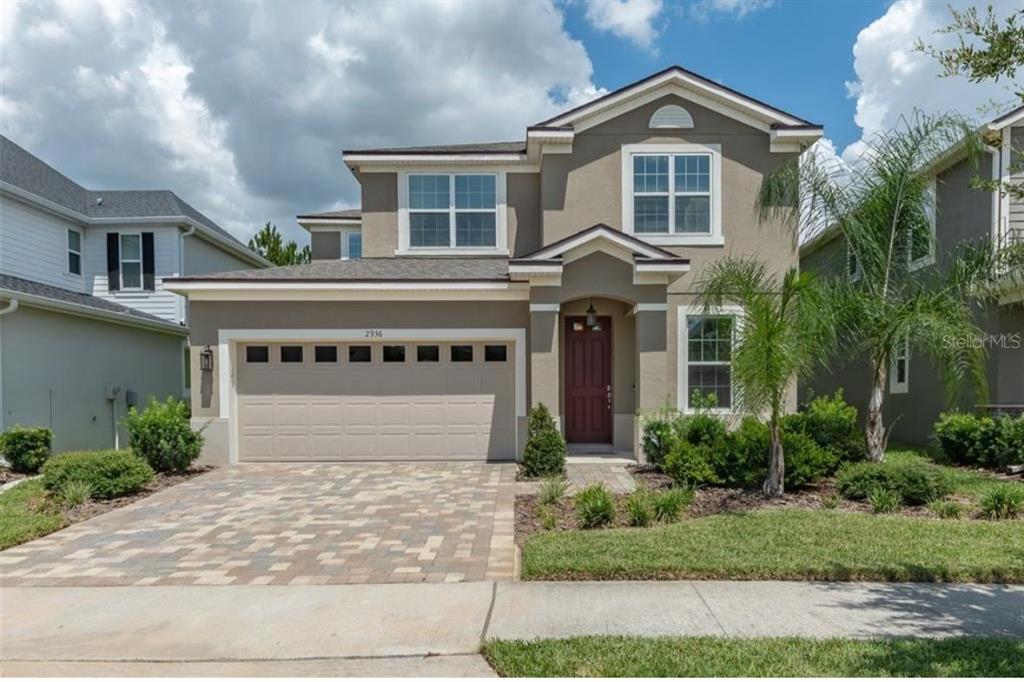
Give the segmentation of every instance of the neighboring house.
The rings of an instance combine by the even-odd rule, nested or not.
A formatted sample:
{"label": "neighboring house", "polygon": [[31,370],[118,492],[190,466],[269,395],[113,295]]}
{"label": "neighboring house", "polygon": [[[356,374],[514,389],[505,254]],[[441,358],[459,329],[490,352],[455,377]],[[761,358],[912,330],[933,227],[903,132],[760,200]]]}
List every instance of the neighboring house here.
{"label": "neighboring house", "polygon": [[0,426],[47,426],[53,430],[55,450],[109,447],[126,444],[124,430],[114,426],[132,404],[140,404],[150,396],[186,395],[188,319],[187,300],[164,288],[164,278],[270,265],[170,191],[88,191],[7,138],[0,135]]}
{"label": "neighboring house", "polygon": [[347,209],[345,210],[297,216],[297,220],[301,226],[310,232],[312,260],[358,259],[362,257],[361,213],[359,209]]}
{"label": "neighboring house", "polygon": [[[759,225],[753,207],[762,176],[793,159],[822,135],[821,127],[678,67],[673,67],[528,128],[525,141],[346,151],[343,160],[362,186],[360,212],[299,217],[313,233],[312,264],[174,280],[166,285],[192,301],[193,358],[208,349],[213,361],[210,372],[193,359],[193,407],[197,425],[207,425],[205,461],[392,459],[514,459],[524,446],[528,407],[544,402],[555,415],[574,451],[637,451],[640,417],[668,403],[688,411],[691,391],[716,393],[722,413],[733,411],[730,359],[734,310],[705,313],[695,305],[695,284],[708,264],[729,254],[758,256],[778,273],[798,263],[797,247],[779,225]],[[359,228],[361,259],[343,260],[345,245]]]}
{"label": "neighboring house", "polygon": [[[934,167],[933,246],[911,254],[913,266],[948,268],[953,254],[961,242],[989,240],[996,245],[1024,244],[1024,201],[1009,194],[971,188],[974,177],[1024,182],[1017,150],[1024,148],[1024,106],[985,125],[981,131],[989,146],[985,157],[977,164],[967,160],[961,148],[949,151]],[[964,395],[956,408],[1019,415],[1024,409],[1024,290],[1017,279],[1003,291],[999,301],[986,307],[977,320],[987,337],[979,341],[987,346],[988,399],[984,405]],[[943,383],[936,368],[909,345],[891,361],[884,410],[885,423],[894,425],[891,440],[923,445],[933,442],[933,427],[941,412],[949,408]],[[811,381],[801,384],[801,401],[842,388],[847,400],[858,407],[863,415],[869,400],[871,376],[866,358],[835,362],[831,372],[822,371]],[[848,277],[857,277],[857,265],[838,232],[830,231],[801,247],[801,267],[829,272],[844,271]],[[965,343],[964,339],[950,339],[949,343]]]}

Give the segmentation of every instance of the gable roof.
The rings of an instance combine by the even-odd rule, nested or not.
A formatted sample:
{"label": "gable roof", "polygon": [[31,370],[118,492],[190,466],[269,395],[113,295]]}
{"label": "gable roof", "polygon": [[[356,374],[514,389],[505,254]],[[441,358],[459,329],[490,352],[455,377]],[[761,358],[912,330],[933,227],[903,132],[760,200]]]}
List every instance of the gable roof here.
{"label": "gable roof", "polygon": [[388,155],[397,154],[420,155],[447,154],[455,155],[470,154],[512,154],[525,153],[527,142],[523,141],[473,143],[460,144],[385,148],[344,150],[342,154],[351,155]]}
{"label": "gable roof", "polygon": [[682,261],[689,261],[657,246],[652,245],[620,230],[615,229],[602,222],[561,239],[526,255],[516,258],[513,262],[541,261],[559,258],[567,252],[597,239],[604,239],[615,243],[630,251],[635,255],[647,259]]}
{"label": "gable roof", "polygon": [[298,215],[296,219],[330,219],[353,220],[361,218],[361,209],[355,208],[353,209],[348,209],[311,214]]}

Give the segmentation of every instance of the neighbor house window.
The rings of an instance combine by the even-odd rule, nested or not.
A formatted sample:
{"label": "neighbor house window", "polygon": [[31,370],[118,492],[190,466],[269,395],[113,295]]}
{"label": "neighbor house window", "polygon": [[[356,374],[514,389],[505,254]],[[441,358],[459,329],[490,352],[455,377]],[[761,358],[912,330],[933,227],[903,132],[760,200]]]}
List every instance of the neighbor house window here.
{"label": "neighbor house window", "polygon": [[909,386],[909,339],[905,336],[896,346],[892,358],[890,372],[890,393],[904,393],[908,392]]}
{"label": "neighbor house window", "polygon": [[120,234],[120,273],[122,290],[142,288],[142,259],[141,234]]}
{"label": "neighbor house window", "polygon": [[498,233],[497,175],[493,174],[418,174],[408,176],[409,244],[410,248],[480,248],[491,249],[498,247]]}
{"label": "neighbor house window", "polygon": [[735,317],[731,315],[706,315],[686,315],[683,341],[685,358],[684,380],[681,384],[681,404],[687,409],[694,409],[693,396],[697,392],[703,400],[713,395],[716,409],[731,410],[733,406],[731,359],[734,340]]}
{"label": "neighbor house window", "polygon": [[75,230],[67,229],[67,236],[68,272],[75,275],[81,275],[81,233]]}
{"label": "neighbor house window", "polygon": [[633,225],[635,233],[652,234],[710,234],[712,229],[711,216],[711,154],[695,154],[633,155]]}
{"label": "neighbor house window", "polygon": [[351,232],[347,234],[347,253],[349,259],[358,259],[362,258],[362,247],[361,232]]}

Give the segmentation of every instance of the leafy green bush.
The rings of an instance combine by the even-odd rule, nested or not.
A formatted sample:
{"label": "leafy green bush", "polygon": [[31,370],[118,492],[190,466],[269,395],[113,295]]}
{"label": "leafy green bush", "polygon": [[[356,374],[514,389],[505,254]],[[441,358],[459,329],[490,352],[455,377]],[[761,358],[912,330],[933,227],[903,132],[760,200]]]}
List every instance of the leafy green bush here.
{"label": "leafy green bush", "polygon": [[993,520],[1003,520],[1016,518],[1024,513],[1024,486],[1008,484],[994,487],[982,496],[979,502],[979,506],[983,517]]}
{"label": "leafy green bush", "polygon": [[934,500],[927,505],[929,510],[942,519],[953,519],[960,518],[964,510],[963,506],[955,501],[942,499],[943,500]]}
{"label": "leafy green bush", "polygon": [[551,476],[543,480],[538,489],[538,499],[541,504],[546,505],[556,504],[565,494],[568,488],[569,484],[564,476]]}
{"label": "leafy green bush", "polygon": [[528,477],[541,477],[560,476],[565,474],[566,443],[556,426],[547,407],[543,404],[538,404],[530,413],[528,424],[528,437],[524,449],[522,466],[524,475]]}
{"label": "leafy green bush", "polygon": [[923,462],[862,462],[845,465],[839,470],[836,480],[839,493],[847,499],[859,500],[868,499],[873,490],[882,489],[898,493],[904,502],[911,505],[922,505],[944,497],[952,492],[952,485],[948,477],[939,467]]}
{"label": "leafy green bush", "polygon": [[832,396],[820,396],[812,400],[804,411],[785,416],[782,421],[783,431],[799,432],[809,436],[818,446],[832,453],[837,464],[841,462],[864,460],[866,453],[864,434],[859,425],[857,408],[845,402],[841,388]]}
{"label": "leafy green bush", "polygon": [[663,410],[644,421],[643,431],[641,444],[643,453],[648,464],[659,466],[663,464],[668,453],[677,438],[674,421],[670,413]]}
{"label": "leafy green bush", "polygon": [[902,504],[902,497],[898,491],[885,488],[874,488],[868,495],[867,499],[872,508],[873,513],[880,514],[892,513],[898,511]]}
{"label": "leafy green bush", "polygon": [[943,453],[954,463],[977,466],[998,467],[1013,464],[1024,463],[1024,417],[1012,418],[1005,416],[996,418],[984,417],[956,412],[942,414],[935,426],[935,434]]}
{"label": "leafy green bush", "polygon": [[942,413],[934,427],[935,435],[944,454],[954,463],[965,464],[973,463],[972,451],[982,429],[981,422],[977,416],[958,412]]}
{"label": "leafy green bush", "polygon": [[695,444],[683,439],[677,439],[667,456],[663,468],[666,473],[671,476],[676,485],[689,486],[720,482],[711,462],[714,457],[714,451],[706,444]]}
{"label": "leafy green bush", "polygon": [[575,494],[575,510],[578,521],[582,528],[595,528],[608,525],[614,520],[615,512],[614,499],[612,495],[604,485],[599,483],[586,487]]}
{"label": "leafy green bush", "polygon": [[822,508],[829,510],[834,510],[838,508],[840,503],[841,498],[837,495],[831,494],[822,499]]}
{"label": "leafy green bush", "polygon": [[[751,417],[743,419],[738,429],[731,436],[728,451],[724,456],[715,458],[716,473],[728,486],[749,488],[759,486],[767,474],[770,448],[770,433],[769,426]],[[782,440],[785,466],[785,486],[790,489],[800,488],[814,482],[835,470],[838,458],[834,453],[818,446],[811,437],[802,432],[783,430]]]}
{"label": "leafy green bush", "polygon": [[132,494],[141,490],[154,478],[154,471],[148,464],[129,450],[101,450],[63,453],[50,458],[42,467],[43,486],[57,495],[71,481],[79,481],[91,485],[93,499],[109,499]]}
{"label": "leafy green bush", "polygon": [[83,480],[67,480],[59,489],[58,494],[65,504],[71,507],[80,505],[92,498],[93,492],[91,483]]}
{"label": "leafy green bush", "polygon": [[694,490],[687,488],[675,488],[670,490],[663,491],[652,496],[651,503],[655,518],[661,522],[672,522],[678,520],[684,507],[690,504],[694,498]]}
{"label": "leafy green bush", "polygon": [[654,512],[651,500],[651,495],[646,489],[638,489],[629,495],[626,501],[626,510],[630,525],[634,526],[643,527],[649,526],[653,520],[654,516]]}
{"label": "leafy green bush", "polygon": [[148,405],[142,413],[133,407],[124,421],[132,450],[145,460],[156,471],[186,471],[199,456],[204,442],[202,434],[191,429],[188,405],[182,401],[171,397],[162,403],[151,397]]}
{"label": "leafy green bush", "polygon": [[27,474],[35,474],[50,456],[52,444],[52,432],[46,428],[29,428],[15,425],[6,430],[0,437],[0,454],[10,465],[14,471]]}

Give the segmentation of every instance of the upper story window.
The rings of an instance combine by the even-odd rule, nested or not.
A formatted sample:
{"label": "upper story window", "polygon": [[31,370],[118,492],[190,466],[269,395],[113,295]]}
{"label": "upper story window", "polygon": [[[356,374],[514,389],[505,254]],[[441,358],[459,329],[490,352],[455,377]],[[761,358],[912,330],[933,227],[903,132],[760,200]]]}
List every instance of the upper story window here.
{"label": "upper story window", "polygon": [[909,247],[907,253],[908,265],[911,270],[933,264],[935,260],[935,248],[937,213],[937,187],[936,180],[932,177],[927,192],[927,203],[925,209],[925,224],[911,233]]}
{"label": "upper story window", "polygon": [[909,338],[905,337],[897,343],[892,357],[890,371],[890,393],[907,393],[909,389],[909,357],[910,353],[909,344]]}
{"label": "upper story window", "polygon": [[361,232],[358,231],[354,232],[349,232],[346,237],[347,243],[347,257],[350,259],[358,259],[362,258],[362,247]]}
{"label": "upper story window", "polygon": [[717,145],[678,144],[674,145],[628,145],[623,148],[623,224],[625,230],[655,244],[722,244],[721,211],[720,153]]}
{"label": "upper story window", "polygon": [[82,236],[81,232],[71,229],[67,229],[67,245],[68,273],[81,276]]}
{"label": "upper story window", "polygon": [[122,290],[142,288],[142,247],[140,234],[120,234],[120,273]]}
{"label": "upper story window", "polygon": [[457,250],[467,252],[499,252],[505,249],[504,221],[502,214],[504,203],[504,175],[500,173],[410,173],[403,176],[404,190],[400,189],[400,232],[400,251],[421,252]]}

